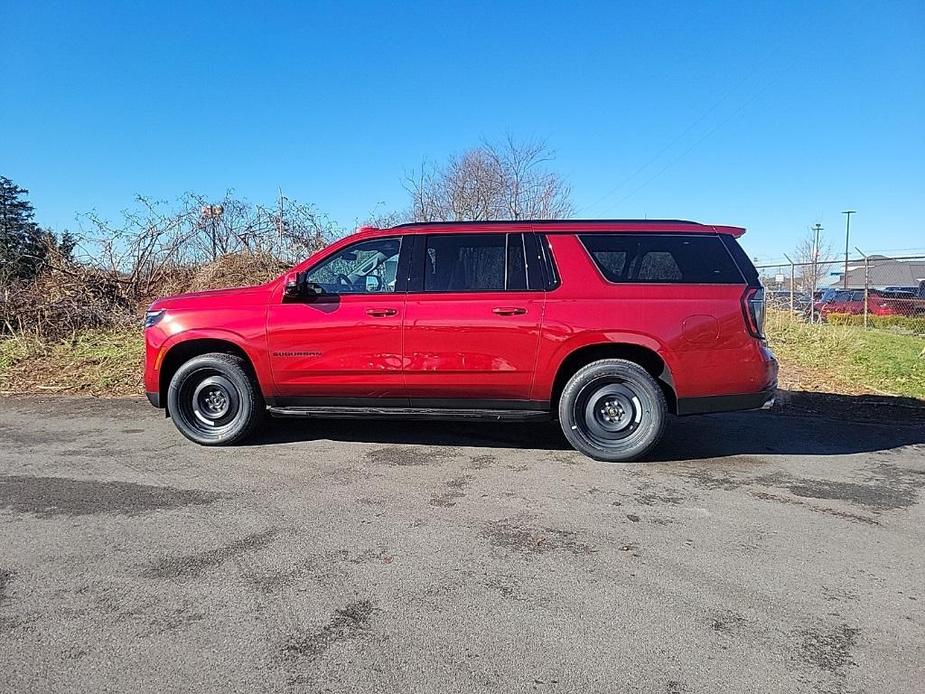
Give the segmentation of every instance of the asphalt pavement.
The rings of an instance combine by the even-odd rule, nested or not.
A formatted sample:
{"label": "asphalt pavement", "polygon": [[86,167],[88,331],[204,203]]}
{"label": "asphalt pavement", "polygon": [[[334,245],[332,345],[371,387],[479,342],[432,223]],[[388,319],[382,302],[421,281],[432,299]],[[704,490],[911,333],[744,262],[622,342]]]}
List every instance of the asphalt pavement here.
{"label": "asphalt pavement", "polygon": [[554,425],[348,421],[277,421],[253,445],[219,449],[194,446],[142,399],[0,398],[0,690],[11,692],[323,691],[340,692],[912,692],[925,690],[925,421],[906,417],[901,406],[882,422],[866,421],[861,405],[746,413],[678,419],[649,461],[622,465],[593,462],[570,449]]}

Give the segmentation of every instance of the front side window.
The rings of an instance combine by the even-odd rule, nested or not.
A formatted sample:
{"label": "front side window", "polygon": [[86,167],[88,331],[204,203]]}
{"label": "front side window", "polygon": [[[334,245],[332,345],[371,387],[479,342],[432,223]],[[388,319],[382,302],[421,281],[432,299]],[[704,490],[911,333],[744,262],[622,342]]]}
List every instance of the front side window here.
{"label": "front side window", "polygon": [[324,293],[333,294],[381,293],[395,292],[395,288],[401,239],[397,237],[376,239],[355,244],[347,247],[308,271],[305,282],[320,286]]}
{"label": "front side window", "polygon": [[580,239],[601,272],[608,281],[619,283],[646,283],[741,284],[745,281],[735,262],[719,237],[705,235],[649,234],[644,235],[623,233],[611,234],[595,233],[580,235]]}

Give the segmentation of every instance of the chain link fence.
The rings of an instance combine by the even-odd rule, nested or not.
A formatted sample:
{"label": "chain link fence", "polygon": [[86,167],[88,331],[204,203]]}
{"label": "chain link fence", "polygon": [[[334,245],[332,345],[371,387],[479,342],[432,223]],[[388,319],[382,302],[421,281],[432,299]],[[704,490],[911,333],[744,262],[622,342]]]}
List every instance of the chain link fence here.
{"label": "chain link fence", "polygon": [[766,292],[768,308],[789,315],[792,319],[816,323],[860,325],[866,328],[896,328],[925,335],[925,255],[894,257],[861,254],[858,258],[822,259],[814,261],[756,265]]}

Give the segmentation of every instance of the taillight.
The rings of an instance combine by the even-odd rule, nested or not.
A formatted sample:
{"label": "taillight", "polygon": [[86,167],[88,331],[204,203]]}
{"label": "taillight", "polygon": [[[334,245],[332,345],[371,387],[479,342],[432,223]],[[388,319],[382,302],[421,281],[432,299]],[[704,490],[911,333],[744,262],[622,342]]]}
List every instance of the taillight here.
{"label": "taillight", "polygon": [[751,335],[757,338],[764,338],[765,310],[765,293],[763,288],[759,287],[749,287],[742,296],[742,308],[748,330]]}

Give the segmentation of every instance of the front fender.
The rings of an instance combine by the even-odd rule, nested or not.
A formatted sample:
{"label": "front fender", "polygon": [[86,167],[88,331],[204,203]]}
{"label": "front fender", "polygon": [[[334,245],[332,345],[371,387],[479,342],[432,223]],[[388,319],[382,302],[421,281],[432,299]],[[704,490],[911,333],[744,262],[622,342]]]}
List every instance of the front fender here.
{"label": "front fender", "polygon": [[243,330],[234,330],[226,328],[197,328],[183,329],[182,320],[173,320],[164,325],[159,324],[145,332],[146,351],[145,387],[148,392],[159,392],[161,370],[167,355],[177,346],[199,340],[213,340],[227,343],[241,350],[250,362],[253,368],[262,392],[269,393],[272,388],[272,378],[266,353],[266,343],[265,320],[254,321]]}

